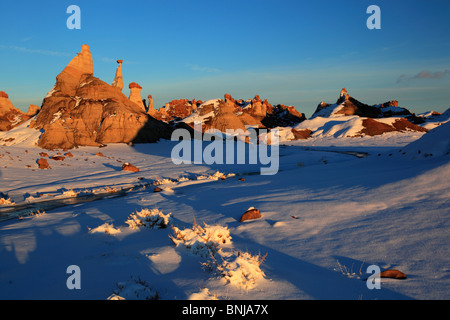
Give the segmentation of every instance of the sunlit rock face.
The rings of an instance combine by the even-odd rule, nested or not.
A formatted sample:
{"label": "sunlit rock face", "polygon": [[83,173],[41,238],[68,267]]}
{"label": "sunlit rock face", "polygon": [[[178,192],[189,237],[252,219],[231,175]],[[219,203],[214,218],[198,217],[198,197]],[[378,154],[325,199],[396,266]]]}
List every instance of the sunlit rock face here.
{"label": "sunlit rock face", "polygon": [[161,138],[170,138],[171,128],[166,124],[156,120],[145,113],[142,107],[125,96],[121,91],[120,86],[112,86],[94,76],[92,57],[88,46],[84,44],[81,51],[56,78],[56,84],[43,100],[42,108],[36,119],[30,126],[39,129],[44,129],[38,143],[40,147],[48,149],[68,149],[79,146],[98,146],[109,143],[150,142],[155,142]]}

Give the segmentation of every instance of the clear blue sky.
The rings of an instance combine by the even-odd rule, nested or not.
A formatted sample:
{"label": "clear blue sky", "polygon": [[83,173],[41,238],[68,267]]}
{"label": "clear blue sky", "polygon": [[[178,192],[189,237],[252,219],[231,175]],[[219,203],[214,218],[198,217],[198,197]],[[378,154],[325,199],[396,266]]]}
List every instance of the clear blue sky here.
{"label": "clear blue sky", "polygon": [[[0,1],[0,91],[6,91],[16,106],[26,111],[30,103],[40,105],[44,96],[54,86],[56,76],[80,50],[82,44],[89,44],[93,56],[95,76],[112,84],[118,60],[123,58],[124,94],[129,95],[128,83],[137,82],[143,87],[142,98],[152,93],[157,108],[173,99],[186,98],[203,100],[222,97],[226,92],[237,98],[249,99],[257,94],[275,104],[293,105],[309,117],[320,101],[335,102],[342,87],[346,87],[351,95],[363,102],[373,104],[396,99],[401,105],[419,113],[429,110],[444,111],[450,106],[450,0],[423,1],[331,0],[320,1],[280,0],[183,0],[83,1],[79,0],[63,1],[4,1]],[[66,27],[67,7],[73,3],[81,8],[81,30],[70,30]],[[373,3],[381,8],[381,30],[370,30],[366,27],[367,7]]]}

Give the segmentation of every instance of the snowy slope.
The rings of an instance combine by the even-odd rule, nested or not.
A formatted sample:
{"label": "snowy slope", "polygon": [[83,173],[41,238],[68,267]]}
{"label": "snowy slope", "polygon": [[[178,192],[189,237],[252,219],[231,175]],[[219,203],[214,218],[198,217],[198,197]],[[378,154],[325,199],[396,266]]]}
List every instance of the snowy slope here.
{"label": "snowy slope", "polygon": [[[272,299],[448,299],[449,274],[448,257],[450,167],[448,156],[413,158],[399,151],[415,147],[411,135],[407,141],[391,137],[391,144],[383,137],[371,137],[366,144],[358,145],[351,139],[334,139],[346,144],[345,149],[325,145],[325,137],[320,149],[295,146],[280,147],[280,171],[274,176],[259,176],[257,166],[241,165],[174,165],[169,156],[175,142],[131,146],[111,145],[104,148],[82,148],[70,151],[75,155],[60,162],[49,160],[52,170],[37,170],[34,163],[41,150],[30,146],[0,147],[0,170],[1,192],[8,195],[18,206],[28,196],[43,192],[48,198],[61,196],[64,191],[129,186],[159,181],[162,192],[152,192],[156,185],[150,184],[116,197],[89,202],[73,204],[17,219],[0,222],[0,299],[139,299],[155,297],[166,299]],[[382,279],[380,291],[366,287],[368,265],[376,265],[383,269],[399,269],[409,277],[405,280]],[[143,226],[131,228],[128,222],[144,212],[158,212],[171,217],[171,226],[164,228]],[[81,290],[69,290],[66,284],[70,264],[81,268]],[[449,138],[444,125],[436,135],[427,133],[417,144],[424,143],[430,148]],[[262,218],[241,223],[239,218],[250,206],[260,210]],[[137,174],[119,170],[123,161],[128,161],[142,169]],[[215,249],[215,261],[204,257],[205,245]],[[368,156],[362,159],[339,151],[366,151]],[[177,228],[190,242],[172,240],[177,234],[172,227]],[[210,242],[202,242],[210,230]]]}
{"label": "snowy slope", "polygon": [[450,122],[447,122],[431,130],[426,134],[419,139],[410,143],[402,149],[402,153],[403,152],[415,158],[417,158],[447,156],[450,154]]}

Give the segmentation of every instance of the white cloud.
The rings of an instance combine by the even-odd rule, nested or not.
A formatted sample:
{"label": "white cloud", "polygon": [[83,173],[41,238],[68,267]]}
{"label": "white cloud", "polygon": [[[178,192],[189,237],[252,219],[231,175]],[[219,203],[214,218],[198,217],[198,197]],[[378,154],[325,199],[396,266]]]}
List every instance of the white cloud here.
{"label": "white cloud", "polygon": [[13,50],[19,52],[40,54],[50,56],[71,56],[71,54],[65,52],[61,52],[48,50],[36,49],[32,49],[24,47],[18,46],[14,46],[0,45],[1,50],[2,49]]}
{"label": "white cloud", "polygon": [[215,73],[220,72],[220,70],[215,68],[203,67],[200,66],[195,64],[186,64],[187,67],[194,71],[198,71],[211,73]]}

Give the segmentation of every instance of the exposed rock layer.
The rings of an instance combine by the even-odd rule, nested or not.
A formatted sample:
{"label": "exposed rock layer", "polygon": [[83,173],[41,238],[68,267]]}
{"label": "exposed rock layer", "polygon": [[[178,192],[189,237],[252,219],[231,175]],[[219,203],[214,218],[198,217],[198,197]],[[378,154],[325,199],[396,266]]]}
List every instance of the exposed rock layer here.
{"label": "exposed rock layer", "polygon": [[109,143],[150,142],[155,142],[160,138],[170,139],[171,129],[167,124],[158,121],[146,114],[138,104],[129,100],[118,87],[112,86],[93,76],[93,67],[92,58],[88,45],[83,45],[82,50],[56,78],[56,84],[43,101],[42,108],[31,127],[45,130],[39,140],[38,145],[43,148],[50,149],[68,149],[79,146],[98,146]]}

